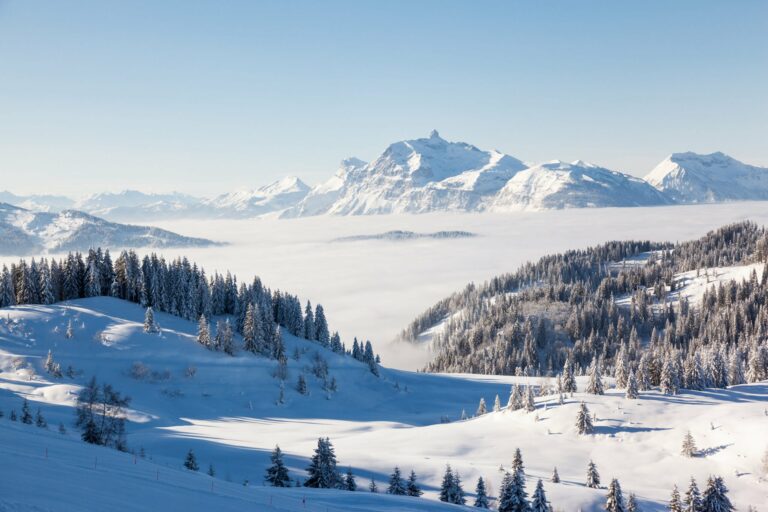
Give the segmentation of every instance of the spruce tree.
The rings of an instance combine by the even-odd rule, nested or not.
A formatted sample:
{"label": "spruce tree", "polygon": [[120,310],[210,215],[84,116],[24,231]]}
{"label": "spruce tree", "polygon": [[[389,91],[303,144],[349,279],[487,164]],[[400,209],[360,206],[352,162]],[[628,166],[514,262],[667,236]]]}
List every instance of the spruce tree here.
{"label": "spruce tree", "polygon": [[319,438],[317,447],[313,456],[307,469],[309,475],[308,479],[304,482],[304,486],[315,488],[336,488],[340,487],[340,476],[336,468],[337,464],[335,453],[332,444],[328,438]]}
{"label": "spruce tree", "polygon": [[187,454],[184,463],[184,467],[189,470],[194,471],[198,471],[199,467],[194,453],[192,449],[190,449]]}
{"label": "spruce tree", "polygon": [[532,386],[526,386],[525,408],[527,412],[531,412],[535,411],[535,403],[532,388]]}
{"label": "spruce tree", "polygon": [[478,508],[489,509],[489,500],[487,494],[486,486],[484,481],[482,477],[479,477],[476,487],[475,492],[476,496],[474,504],[474,507]]}
{"label": "spruce tree", "polygon": [[495,397],[493,409],[494,412],[499,412],[501,409],[501,405],[499,396],[498,393]]}
{"label": "spruce tree", "polygon": [[145,318],[143,328],[145,333],[153,333],[157,332],[154,317],[154,313],[151,306],[146,308],[145,314]]}
{"label": "spruce tree", "polygon": [[378,488],[376,483],[372,476],[368,488],[371,493],[376,493],[378,492]]}
{"label": "spruce tree", "polygon": [[697,449],[692,435],[689,429],[685,434],[682,445],[681,454],[687,457],[695,457],[697,453]]}
{"label": "spruce tree", "polygon": [[406,486],[402,478],[401,473],[399,467],[396,466],[394,469],[392,474],[390,475],[389,484],[387,491],[388,494],[397,495],[406,495],[407,493]]}
{"label": "spruce tree", "polygon": [[573,371],[573,364],[569,357],[566,361],[563,371],[563,393],[573,393],[577,392],[577,387],[576,382]]}
{"label": "spruce tree", "polygon": [[308,390],[306,381],[303,374],[300,374],[298,378],[296,390],[302,395],[306,395],[308,394]]}
{"label": "spruce tree", "polygon": [[604,395],[604,388],[601,375],[600,365],[599,361],[595,359],[592,364],[590,368],[589,378],[587,387],[586,391],[591,394],[600,395]]}
{"label": "spruce tree", "polygon": [[712,477],[710,476],[707,483],[707,486],[703,494],[701,502],[701,512],[729,512],[735,510],[727,495],[728,491],[721,477]]}
{"label": "spruce tree", "polygon": [[551,478],[551,482],[554,483],[560,483],[560,478],[556,466],[553,470],[553,473]]}
{"label": "spruce tree", "polygon": [[592,460],[590,460],[588,466],[586,484],[587,487],[592,488],[599,488],[600,484],[600,477],[595,464]]}
{"label": "spruce tree", "polygon": [[266,471],[266,480],[272,487],[290,487],[291,484],[288,472],[283,460],[283,453],[277,445],[270,455],[271,464]]}
{"label": "spruce tree", "polygon": [[547,501],[542,480],[539,478],[531,501],[530,512],[550,512],[550,507]]}
{"label": "spruce tree", "polygon": [[417,476],[413,470],[412,470],[407,481],[406,490],[407,495],[413,497],[420,497],[423,493],[417,482]]}
{"label": "spruce tree", "polygon": [[43,416],[40,408],[38,408],[36,414],[35,423],[37,427],[43,428],[47,428],[47,423],[44,418]]}
{"label": "spruce tree", "polygon": [[690,482],[683,501],[684,507],[684,512],[701,512],[702,508],[701,495],[695,479],[691,476]]}
{"label": "spruce tree", "polygon": [[486,414],[487,410],[486,405],[484,398],[481,398],[479,404],[478,408],[476,412],[476,416],[480,416]]}
{"label": "spruce tree", "polygon": [[343,485],[343,489],[347,491],[353,492],[357,490],[357,486],[355,478],[352,472],[351,467],[349,467],[344,477]]}
{"label": "spruce tree", "polygon": [[577,416],[576,425],[578,433],[584,435],[592,434],[594,429],[593,426],[589,411],[587,407],[584,402],[581,402],[579,410]]}
{"label": "spruce tree", "polygon": [[610,483],[605,508],[606,512],[625,512],[625,507],[622,493],[620,485],[617,479],[613,478]]}
{"label": "spruce tree", "polygon": [[636,379],[634,371],[630,370],[626,380],[626,387],[625,398],[630,399],[638,399],[638,394],[637,379]]}
{"label": "spruce tree", "polygon": [[639,512],[639,506],[638,506],[636,497],[634,493],[630,493],[628,497],[626,509],[627,512]]}
{"label": "spruce tree", "polygon": [[25,424],[33,424],[33,419],[32,415],[30,411],[29,404],[26,398],[23,401],[21,412],[21,422]]}
{"label": "spruce tree", "polygon": [[210,330],[208,322],[204,314],[200,316],[198,324],[198,330],[197,341],[203,346],[207,348],[212,348],[212,342],[210,334]]}
{"label": "spruce tree", "polygon": [[680,498],[680,494],[676,485],[675,485],[672,492],[670,501],[667,508],[671,512],[683,512],[683,506]]}
{"label": "spruce tree", "polygon": [[209,464],[209,467],[207,473],[211,478],[215,477],[215,470],[212,464]]}

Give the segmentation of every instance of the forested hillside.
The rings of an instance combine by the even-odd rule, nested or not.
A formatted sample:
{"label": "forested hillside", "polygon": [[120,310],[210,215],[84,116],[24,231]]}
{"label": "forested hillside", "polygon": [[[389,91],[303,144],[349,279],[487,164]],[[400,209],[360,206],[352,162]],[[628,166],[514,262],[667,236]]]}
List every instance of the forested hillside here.
{"label": "forested hillside", "polygon": [[[636,373],[641,389],[654,385],[675,393],[678,388],[718,387],[760,380],[768,376],[768,347],[765,340],[768,332],[768,272],[762,270],[768,253],[768,239],[765,229],[749,222],[726,226],[694,241],[674,244],[643,241],[617,242],[547,257],[479,286],[471,285],[427,310],[402,332],[402,338],[415,343],[430,331],[436,356],[427,366],[426,371],[541,375],[558,373],[563,369],[583,375],[592,364],[593,371],[614,374],[619,388],[624,386],[629,373]],[[695,270],[696,278],[707,282],[702,298],[691,303],[680,291],[685,284],[679,274]],[[750,265],[754,266],[742,282],[718,280],[718,268]]]}

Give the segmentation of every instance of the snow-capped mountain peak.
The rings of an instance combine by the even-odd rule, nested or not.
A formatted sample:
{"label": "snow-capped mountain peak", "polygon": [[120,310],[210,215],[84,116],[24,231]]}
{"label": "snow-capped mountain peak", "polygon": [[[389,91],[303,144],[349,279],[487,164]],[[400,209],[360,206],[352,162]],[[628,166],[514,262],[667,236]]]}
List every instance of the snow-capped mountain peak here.
{"label": "snow-capped mountain peak", "polygon": [[745,164],[721,152],[706,154],[698,154],[693,152],[673,153],[655,167],[645,178],[649,183],[669,196],[677,202],[688,203],[705,203],[742,200],[768,200],[768,169]]}
{"label": "snow-capped mountain peak", "polygon": [[619,172],[607,169],[579,160],[569,163],[558,160],[552,160],[529,168],[520,172],[510,180],[498,194],[490,208],[495,211],[532,210],[612,206],[616,207],[661,205],[670,203],[666,197],[642,180]]}

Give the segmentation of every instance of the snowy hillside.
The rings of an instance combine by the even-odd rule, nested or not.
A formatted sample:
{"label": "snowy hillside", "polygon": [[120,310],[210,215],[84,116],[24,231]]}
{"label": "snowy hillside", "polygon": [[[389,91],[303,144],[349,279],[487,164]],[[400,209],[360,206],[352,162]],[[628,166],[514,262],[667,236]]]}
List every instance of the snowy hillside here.
{"label": "snowy hillside", "polygon": [[98,246],[107,246],[115,248],[128,247],[152,247],[156,248],[175,247],[204,247],[216,244],[206,239],[187,237],[162,229],[113,223],[76,210],[65,210],[59,213],[35,212],[6,204],[0,203],[0,254],[9,255],[22,255],[74,250],[83,250]]}
{"label": "snowy hillside", "polygon": [[570,208],[648,206],[670,204],[669,199],[642,180],[628,175],[606,169],[581,161],[569,163],[558,161],[552,161],[534,166],[518,173],[499,191],[489,209],[495,211],[557,209]]}
{"label": "snowy hillside", "polygon": [[469,144],[458,142],[447,142],[434,130],[428,138],[402,141],[391,144],[379,158],[365,166],[360,160],[347,160],[331,181],[316,188],[298,205],[285,213],[285,217],[322,214],[343,215],[355,215],[397,213],[423,213],[433,211],[473,211],[483,209],[486,201],[502,188],[507,181],[525,166],[520,160],[496,151],[483,151]]}
{"label": "snowy hillside", "polygon": [[[0,453],[21,471],[7,472],[0,481],[0,506],[12,510],[102,510],[112,502],[117,510],[140,510],[148,504],[169,503],[191,510],[232,509],[250,503],[262,510],[304,510],[301,499],[307,498],[307,510],[451,510],[435,501],[446,463],[460,473],[471,505],[475,480],[482,475],[495,497],[503,475],[498,468],[509,468],[516,448],[522,449],[529,495],[540,477],[555,510],[601,511],[606,500],[606,488],[590,489],[585,484],[587,462],[594,460],[606,486],[611,477],[619,478],[625,495],[634,492],[643,511],[662,511],[674,484],[684,489],[692,475],[702,488],[710,474],[722,475],[738,510],[765,503],[768,484],[762,478],[760,458],[766,447],[768,387],[765,383],[665,396],[656,391],[642,392],[638,400],[625,400],[623,391],[609,391],[603,396],[578,393],[559,406],[555,395],[535,398],[536,412],[502,410],[459,422],[461,409],[472,415],[481,397],[491,406],[497,394],[505,405],[511,382],[541,386],[546,380],[536,378],[422,374],[383,369],[378,379],[363,364],[304,340],[284,335],[289,360],[284,404],[277,405],[281,382],[274,377],[275,361],[239,351],[234,357],[207,350],[195,342],[196,324],[163,314],[155,315],[161,332],[149,335],[142,330],[144,311],[139,306],[111,298],[91,298],[50,306],[19,306],[3,309],[0,321],[0,411]],[[80,443],[72,423],[75,393],[92,375],[132,398],[128,415],[128,446],[138,457]],[[328,436],[335,446],[341,471],[350,466],[358,481],[359,493],[261,487],[270,451],[279,443],[292,478],[302,478],[318,436]],[[363,491],[372,477],[382,490],[395,464],[407,473],[413,468],[426,495],[422,499],[379,496]],[[25,396],[35,412],[40,409],[49,426],[45,429],[10,421],[11,410],[18,415]],[[582,399],[596,418],[594,435],[579,435],[573,425]],[[323,391],[312,370],[318,355],[328,363],[328,374],[337,380],[337,392]],[[700,455],[688,459],[679,454],[683,435],[690,428]],[[181,469],[184,455],[192,448],[201,466],[200,475]],[[58,379],[44,370],[48,350],[65,373]],[[25,479],[31,474],[40,476],[40,491],[31,496]],[[299,375],[305,375],[310,394],[302,396],[293,386]],[[215,479],[202,475],[210,464],[215,468]],[[549,482],[554,466],[562,482]],[[74,332],[70,339],[64,335],[70,323]],[[56,432],[62,422],[67,434]]]}
{"label": "snowy hillside", "polygon": [[720,152],[705,155],[687,152],[672,154],[649,173],[645,178],[649,183],[670,197],[674,201],[682,203],[708,203],[728,201],[755,200],[768,200],[768,169],[746,164]]}

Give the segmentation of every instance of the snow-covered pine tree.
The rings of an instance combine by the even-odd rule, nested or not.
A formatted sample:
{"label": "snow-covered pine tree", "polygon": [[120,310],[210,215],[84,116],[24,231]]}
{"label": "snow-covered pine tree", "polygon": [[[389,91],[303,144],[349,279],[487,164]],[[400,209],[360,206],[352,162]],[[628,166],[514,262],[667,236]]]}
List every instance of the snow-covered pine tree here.
{"label": "snow-covered pine tree", "polygon": [[201,315],[198,322],[198,328],[197,341],[203,346],[209,349],[212,348],[212,343],[208,321],[205,316],[206,315]]}
{"label": "snow-covered pine tree", "polygon": [[308,393],[308,389],[306,381],[303,374],[300,374],[298,378],[296,390],[303,395],[307,395]]}
{"label": "snow-covered pine tree", "polygon": [[154,314],[153,310],[151,306],[146,308],[143,328],[145,333],[156,333],[156,327],[154,318]]}
{"label": "snow-covered pine tree", "polygon": [[519,479],[514,474],[506,473],[502,481],[498,501],[498,512],[527,512],[529,509],[529,504],[527,500],[527,495]]}
{"label": "snow-covered pine tree", "polygon": [[370,493],[376,493],[378,492],[378,488],[377,485],[375,481],[372,476],[368,488]]}
{"label": "snow-covered pine tree", "polygon": [[199,471],[199,466],[196,460],[195,454],[191,448],[187,454],[183,465],[187,469],[193,471]]}
{"label": "snow-covered pine tree", "polygon": [[560,483],[560,478],[557,470],[557,466],[553,469],[553,473],[551,478],[551,482],[554,483]]}
{"label": "snow-covered pine tree", "polygon": [[38,408],[36,412],[35,423],[37,427],[43,428],[47,428],[47,423],[43,416],[40,408]]}
{"label": "snow-covered pine tree", "polygon": [[392,474],[390,476],[389,483],[386,493],[394,495],[406,495],[407,492],[405,483],[402,478],[401,471],[397,465],[394,469]]}
{"label": "snow-covered pine tree", "polygon": [[687,457],[696,457],[697,451],[695,441],[689,429],[684,436],[682,445],[681,454]]}
{"label": "snow-covered pine tree", "polygon": [[288,471],[284,463],[282,451],[277,445],[270,455],[271,464],[266,471],[266,480],[272,487],[290,487],[291,483]]}
{"label": "snow-covered pine tree", "polygon": [[680,495],[679,491],[676,485],[675,485],[672,492],[670,501],[667,508],[668,508],[669,512],[683,512],[683,506],[681,502]]}
{"label": "snow-covered pine tree", "polygon": [[489,509],[489,500],[485,483],[482,477],[479,477],[475,490],[475,495],[476,495],[473,507],[477,508]]}
{"label": "snow-covered pine tree", "polygon": [[595,358],[592,363],[590,367],[588,383],[586,389],[587,393],[598,395],[604,395],[604,387],[602,382],[600,365],[599,361]]}
{"label": "snow-covered pine tree", "polygon": [[637,503],[637,499],[634,493],[630,493],[627,500],[626,508],[626,512],[638,512],[640,511],[639,507]]}
{"label": "snow-covered pine tree", "polygon": [[731,351],[728,360],[728,385],[731,386],[742,384],[746,382],[742,357],[739,349],[734,347]]}
{"label": "snow-covered pine tree", "polygon": [[257,324],[257,317],[254,304],[250,304],[246,307],[245,316],[243,322],[243,328],[242,332],[243,342],[243,350],[253,353],[258,352],[257,337],[261,335],[261,330]]}
{"label": "snow-covered pine tree", "polygon": [[530,508],[530,512],[550,512],[550,506],[546,498],[543,483],[541,479],[539,479],[532,497]]}
{"label": "snow-covered pine tree", "polygon": [[701,495],[695,479],[691,476],[690,482],[683,501],[683,508],[684,512],[701,512],[702,510]]}
{"label": "snow-covered pine tree", "polygon": [[663,394],[668,395],[675,395],[678,393],[680,382],[679,376],[677,372],[677,367],[674,354],[670,350],[664,357],[660,380],[660,389]]}
{"label": "snow-covered pine tree", "polygon": [[315,323],[315,334],[314,339],[318,341],[318,343],[325,347],[329,347],[330,343],[330,337],[328,325],[322,305],[318,304],[315,309],[314,321]]}
{"label": "snow-covered pine tree", "polygon": [[439,500],[445,502],[449,503],[453,503],[453,493],[455,488],[455,484],[454,482],[455,478],[452,470],[450,465],[447,465],[441,484],[439,495]]}
{"label": "snow-covered pine tree", "polygon": [[573,364],[569,356],[564,365],[563,372],[563,380],[562,384],[564,393],[573,393],[577,392],[577,387],[576,382],[573,371]]}
{"label": "snow-covered pine tree", "polygon": [[650,361],[650,352],[644,352],[641,357],[637,369],[637,382],[639,391],[647,391],[651,389],[650,368],[649,369]]}
{"label": "snow-covered pine tree", "polygon": [[406,486],[406,495],[413,497],[420,497],[423,493],[417,482],[417,477],[416,472],[412,470],[407,481]]}
{"label": "snow-covered pine tree", "polygon": [[526,386],[525,406],[526,412],[532,412],[536,410],[532,386]]}
{"label": "snow-covered pine tree", "polygon": [[588,465],[587,473],[586,486],[590,488],[600,488],[600,477],[595,464],[591,459]]}
{"label": "snow-covered pine tree", "polygon": [[67,327],[65,333],[65,338],[68,339],[72,339],[74,336],[74,329],[73,324],[71,319],[69,319],[67,325]]}
{"label": "snow-covered pine tree", "polygon": [[317,447],[314,454],[311,459],[310,465],[307,469],[309,475],[308,479],[304,482],[304,486],[315,488],[338,488],[340,485],[340,476],[336,468],[337,464],[335,453],[332,444],[328,438],[319,438]]}
{"label": "snow-covered pine tree", "polygon": [[615,360],[614,375],[616,388],[621,389],[626,387],[628,375],[626,350],[624,344],[622,344],[616,356]]}
{"label": "snow-covered pine tree", "polygon": [[344,477],[343,485],[343,489],[347,491],[353,492],[357,490],[357,486],[355,478],[350,466],[348,469]]}
{"label": "snow-covered pine tree", "polygon": [[32,415],[30,411],[29,404],[26,398],[24,398],[21,410],[21,415],[20,419],[22,423],[27,424],[33,424],[33,419]]}
{"label": "snow-covered pine tree", "polygon": [[222,327],[222,331],[219,333],[217,329],[218,344],[220,349],[224,352],[229,355],[234,355],[234,346],[233,333],[229,319],[226,319]]}
{"label": "snow-covered pine tree", "polygon": [[484,398],[481,397],[478,408],[476,412],[476,416],[480,416],[486,414],[487,410],[486,405]]}
{"label": "snow-covered pine tree", "polygon": [[626,381],[626,387],[625,398],[630,399],[638,399],[638,391],[637,380],[634,371],[630,369]]}
{"label": "snow-covered pine tree", "polygon": [[311,304],[308,300],[305,308],[304,325],[304,329],[303,338],[310,340],[315,340],[316,333],[314,315]]}
{"label": "snow-covered pine tree", "polygon": [[577,415],[576,426],[578,433],[584,435],[592,434],[594,430],[592,422],[589,411],[585,403],[581,402],[579,410]]}
{"label": "snow-covered pine tree", "polygon": [[701,512],[729,512],[735,510],[727,495],[728,490],[723,481],[722,477],[714,477],[710,476],[707,483],[707,486],[703,494],[701,502]]}
{"label": "snow-covered pine tree", "polygon": [[501,409],[501,405],[499,396],[498,393],[495,397],[493,409],[494,412],[499,412]]}
{"label": "snow-covered pine tree", "polygon": [[625,512],[625,507],[622,493],[620,485],[617,479],[613,478],[610,483],[605,507],[606,512]]}

